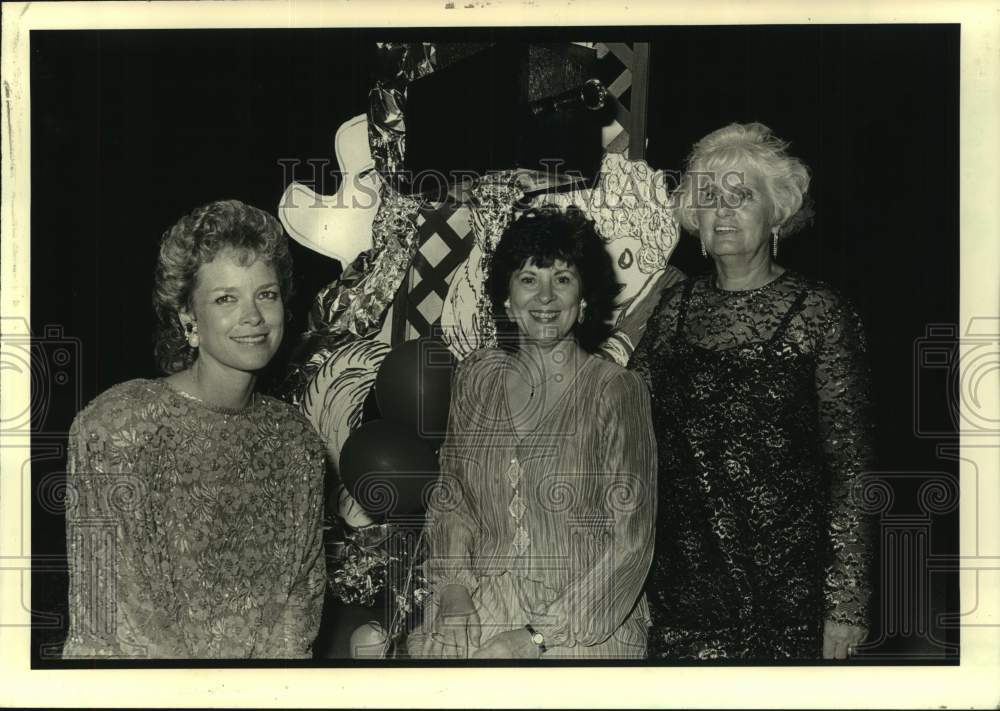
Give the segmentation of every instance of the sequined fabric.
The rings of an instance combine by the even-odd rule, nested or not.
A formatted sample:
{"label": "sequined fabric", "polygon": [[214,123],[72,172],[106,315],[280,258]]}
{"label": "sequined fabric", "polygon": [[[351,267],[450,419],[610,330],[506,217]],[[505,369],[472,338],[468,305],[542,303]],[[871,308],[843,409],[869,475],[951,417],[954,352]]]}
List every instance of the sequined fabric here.
{"label": "sequined fabric", "polygon": [[631,363],[648,381],[653,396],[652,414],[659,447],[659,511],[655,557],[647,588],[653,622],[649,656],[666,659],[730,658],[764,660],[820,657],[824,619],[864,626],[867,601],[868,525],[851,493],[870,460],[869,389],[863,334],[856,313],[829,288],[787,271],[770,284],[750,291],[730,292],[715,287],[714,276],[688,281],[666,292]]}
{"label": "sequined fabric", "polygon": [[[486,178],[473,189],[473,199],[472,224],[476,245],[481,253],[480,269],[484,283],[488,279],[492,264],[492,257],[503,233],[514,217],[513,210],[515,204],[523,195],[523,191],[513,182],[513,177],[503,174],[497,174]],[[489,348],[496,347],[496,331],[491,302],[485,291],[480,295],[477,305],[478,323],[481,337],[480,346]]]}
{"label": "sequined fabric", "polygon": [[70,623],[64,658],[102,657],[212,659],[308,657],[318,629],[326,582],[322,540],[324,447],[306,420],[287,404],[262,396],[241,411],[215,409],[181,394],[162,381],[134,380],[109,389],[78,415],[71,431],[67,484],[67,544],[70,579]]}

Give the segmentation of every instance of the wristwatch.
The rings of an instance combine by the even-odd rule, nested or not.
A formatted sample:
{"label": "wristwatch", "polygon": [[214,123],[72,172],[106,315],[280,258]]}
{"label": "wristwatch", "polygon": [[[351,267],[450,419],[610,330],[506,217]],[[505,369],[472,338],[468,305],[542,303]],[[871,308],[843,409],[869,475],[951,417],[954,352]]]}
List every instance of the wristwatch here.
{"label": "wristwatch", "polygon": [[544,636],[539,632],[533,628],[529,623],[524,626],[529,633],[532,643],[538,647],[540,655],[545,653],[547,650],[545,644]]}

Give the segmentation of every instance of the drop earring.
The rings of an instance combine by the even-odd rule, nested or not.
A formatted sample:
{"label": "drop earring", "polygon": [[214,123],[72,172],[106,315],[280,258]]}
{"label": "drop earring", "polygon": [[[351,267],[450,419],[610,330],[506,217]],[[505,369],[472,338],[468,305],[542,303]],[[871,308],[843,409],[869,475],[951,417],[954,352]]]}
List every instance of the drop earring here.
{"label": "drop earring", "polygon": [[587,306],[586,301],[581,300],[577,320],[579,324],[583,324],[585,317],[585,311]]}
{"label": "drop earring", "polygon": [[190,323],[190,322],[185,325],[185,330],[188,343],[191,348],[198,348],[199,344],[199,338],[196,324]]}
{"label": "drop earring", "polygon": [[772,228],[773,241],[773,245],[772,250],[773,258],[777,258],[778,254],[779,228],[778,225]]}
{"label": "drop earring", "polygon": [[707,259],[708,255],[707,248],[704,241],[700,241],[701,251],[702,257]]}

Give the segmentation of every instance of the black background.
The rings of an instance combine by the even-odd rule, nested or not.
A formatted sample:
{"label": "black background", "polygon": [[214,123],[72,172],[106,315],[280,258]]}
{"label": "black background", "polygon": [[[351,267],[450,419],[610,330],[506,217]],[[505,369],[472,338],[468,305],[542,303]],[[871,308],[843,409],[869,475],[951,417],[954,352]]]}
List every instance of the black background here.
{"label": "black background", "polygon": [[[781,246],[780,263],[831,283],[855,303],[867,328],[874,377],[879,471],[902,472],[911,483],[897,486],[897,514],[914,505],[913,488],[929,472],[958,478],[956,464],[937,455],[938,444],[957,442],[941,371],[917,366],[918,342],[934,324],[957,324],[959,283],[958,158],[959,29],[957,25],[703,27],[557,30],[434,30],[388,33],[383,30],[32,31],[31,36],[31,147],[32,153],[31,318],[40,360],[67,338],[74,346],[71,383],[42,383],[44,397],[33,398],[33,484],[37,492],[58,479],[64,467],[65,434],[77,409],[115,382],[158,375],[152,356],[151,278],[160,234],[183,214],[214,199],[236,198],[273,212],[291,175],[278,160],[300,159],[299,181],[314,179],[304,160],[333,158],[333,133],[343,121],[366,110],[376,41],[652,41],[648,160],[656,168],[679,169],[694,140],[729,122],[761,121],[773,128],[812,169],[817,217],[812,227]],[[57,507],[33,507],[32,544],[36,562],[52,555],[54,572],[35,566],[32,607],[37,612],[32,658],[47,657],[64,633],[65,577],[58,560],[65,553],[63,521]],[[302,329],[305,309],[314,293],[339,273],[338,263],[292,244],[298,278],[291,334]],[[885,625],[879,616],[875,628],[888,636],[873,647],[872,654],[943,655],[924,633]],[[958,553],[957,513],[932,518],[929,543],[932,557]],[[934,613],[958,610],[957,577],[933,576],[929,604]],[[689,274],[708,269],[693,239],[684,238],[671,261]],[[941,436],[919,436],[917,423],[934,423]],[[932,635],[957,641],[957,633],[931,624]],[[39,339],[46,326],[60,326],[62,335]],[[337,179],[327,175],[323,192],[334,193]],[[461,95],[441,111],[461,111]]]}

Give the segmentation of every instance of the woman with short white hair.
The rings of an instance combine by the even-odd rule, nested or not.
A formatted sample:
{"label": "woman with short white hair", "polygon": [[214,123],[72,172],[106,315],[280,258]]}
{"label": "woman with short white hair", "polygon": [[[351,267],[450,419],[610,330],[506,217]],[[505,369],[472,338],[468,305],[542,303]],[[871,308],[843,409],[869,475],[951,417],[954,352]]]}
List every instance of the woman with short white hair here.
{"label": "woman with short white hair", "polygon": [[811,210],[803,207],[810,180],[808,170],[764,124],[732,124],[709,134],[695,145],[678,190],[678,218],[696,238],[715,268],[664,293],[631,363],[645,377],[652,392],[652,414],[659,449],[658,520],[655,556],[647,588],[653,623],[649,639],[649,656],[664,659],[735,658],[739,659],[846,658],[866,635],[868,549],[864,521],[851,492],[870,460],[868,375],[862,327],[854,310],[828,286],[784,268],[776,260],[781,243],[807,221]]}

